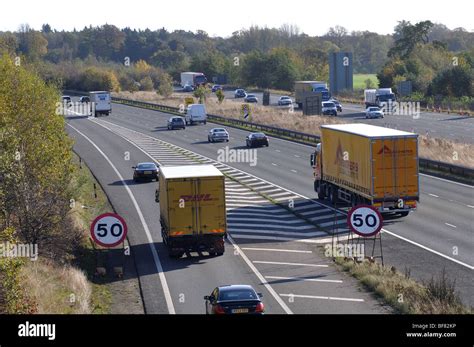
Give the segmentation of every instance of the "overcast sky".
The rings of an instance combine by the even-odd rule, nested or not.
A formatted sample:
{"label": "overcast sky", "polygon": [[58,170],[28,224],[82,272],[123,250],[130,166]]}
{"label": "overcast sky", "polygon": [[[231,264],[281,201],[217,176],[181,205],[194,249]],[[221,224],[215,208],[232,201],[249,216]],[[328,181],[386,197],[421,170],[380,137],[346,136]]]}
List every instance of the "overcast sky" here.
{"label": "overcast sky", "polygon": [[16,31],[21,23],[27,23],[35,29],[41,29],[42,23],[49,23],[53,29],[63,30],[81,29],[85,26],[94,25],[113,24],[120,28],[128,27],[140,29],[148,28],[154,30],[164,27],[170,31],[177,29],[194,31],[202,29],[212,36],[229,36],[235,31],[255,25],[271,27],[280,27],[283,23],[297,25],[301,31],[313,36],[325,34],[330,26],[342,25],[349,30],[367,30],[383,34],[392,33],[397,21],[404,19],[413,23],[424,20],[445,24],[450,28],[463,27],[470,31],[474,31],[474,23],[473,19],[474,7],[472,0],[452,0],[448,1],[432,0],[358,0],[319,1],[313,0],[155,0],[83,0],[77,1],[41,0],[6,0],[1,3],[0,22],[0,31]]}

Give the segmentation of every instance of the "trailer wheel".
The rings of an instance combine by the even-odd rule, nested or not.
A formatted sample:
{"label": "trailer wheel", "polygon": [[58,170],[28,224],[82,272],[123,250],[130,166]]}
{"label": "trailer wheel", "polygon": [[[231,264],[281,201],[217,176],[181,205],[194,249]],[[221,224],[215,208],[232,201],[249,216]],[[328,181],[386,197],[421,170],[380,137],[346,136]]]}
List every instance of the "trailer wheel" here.
{"label": "trailer wheel", "polygon": [[333,186],[331,186],[329,190],[329,197],[332,204],[337,204],[338,200],[338,191],[337,187]]}
{"label": "trailer wheel", "polygon": [[354,207],[358,205],[358,200],[359,200],[356,194],[352,193],[351,196],[351,206]]}
{"label": "trailer wheel", "polygon": [[401,217],[405,217],[409,215],[409,211],[405,211],[407,212],[401,212],[399,213]]}
{"label": "trailer wheel", "polygon": [[326,199],[325,188],[323,184],[322,183],[318,183],[316,189],[318,195],[318,199],[323,200],[325,200]]}

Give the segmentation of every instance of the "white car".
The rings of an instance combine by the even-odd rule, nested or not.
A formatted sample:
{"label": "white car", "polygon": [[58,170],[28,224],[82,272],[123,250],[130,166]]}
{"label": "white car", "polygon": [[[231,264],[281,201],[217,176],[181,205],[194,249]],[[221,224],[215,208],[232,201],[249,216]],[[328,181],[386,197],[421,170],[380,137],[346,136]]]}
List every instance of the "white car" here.
{"label": "white car", "polygon": [[208,136],[208,142],[212,142],[221,141],[229,142],[229,134],[226,129],[222,128],[214,128],[210,130]]}
{"label": "white car", "polygon": [[368,107],[366,111],[366,119],[373,118],[384,118],[384,114],[382,110],[378,107]]}
{"label": "white car", "polygon": [[292,99],[288,96],[281,96],[278,101],[278,105],[281,106],[287,106],[292,105]]}
{"label": "white car", "polygon": [[337,108],[334,102],[328,101],[322,103],[322,111],[323,115],[330,115],[337,116]]}

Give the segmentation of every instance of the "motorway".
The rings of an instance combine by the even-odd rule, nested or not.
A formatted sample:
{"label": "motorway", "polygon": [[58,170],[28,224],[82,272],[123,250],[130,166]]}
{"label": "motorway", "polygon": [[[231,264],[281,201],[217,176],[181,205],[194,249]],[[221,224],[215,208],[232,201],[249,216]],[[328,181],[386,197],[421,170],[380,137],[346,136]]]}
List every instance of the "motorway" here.
{"label": "motorway", "polygon": [[[362,105],[350,104],[342,102],[343,112],[338,114],[338,117],[351,122],[358,122],[377,125],[412,132],[437,138],[443,138],[448,139],[462,143],[467,143],[474,144],[474,117],[470,116],[462,116],[455,113],[451,114],[427,112],[421,112],[418,118],[408,115],[401,115],[395,114],[391,115],[387,115],[382,119],[365,119],[365,107]],[[225,90],[224,93],[227,99],[242,103],[244,99],[234,99],[234,91]],[[270,94],[270,105],[278,108],[278,99],[282,95]],[[262,104],[263,94],[258,92],[254,93],[257,97],[260,105]]]}
{"label": "motorway", "polygon": [[[227,183],[229,227],[233,244],[228,244],[226,253],[222,258],[195,257],[173,260],[168,258],[161,242],[157,212],[158,208],[153,200],[154,184],[133,184],[130,179],[132,166],[138,162],[150,160],[150,156],[167,165],[217,159],[217,150],[227,144],[208,144],[206,136],[212,124],[189,127],[183,131],[167,131],[165,127],[169,114],[114,104],[113,115],[95,120],[79,116],[69,116],[67,129],[76,140],[75,150],[84,158],[104,188],[116,210],[126,216],[128,223],[134,225],[129,237],[135,253],[146,310],[150,313],[171,312],[169,300],[177,313],[202,313],[204,308],[202,296],[208,294],[213,286],[228,283],[250,283],[263,292],[269,313],[350,313],[387,312],[373,298],[360,290],[354,280],[338,273],[316,247],[316,240],[327,237],[320,229],[271,204],[254,191],[261,192],[286,200],[294,199],[299,213],[321,226],[332,229],[336,220],[337,230],[344,231],[344,208],[337,211],[312,200],[316,196],[312,189],[312,173],[308,162],[312,147],[271,138],[270,147],[258,149],[257,166],[251,166],[247,163],[225,163],[222,168],[239,178],[239,182],[231,181]],[[473,238],[474,188],[427,176],[421,176],[422,195],[419,210],[406,218],[387,220],[383,235],[383,249],[384,261],[402,271],[409,267],[411,276],[419,280],[429,280],[444,268],[450,278],[456,279],[456,286],[466,304],[474,306],[473,269]],[[231,135],[230,148],[243,148],[246,131],[228,128]],[[163,272],[150,260],[154,258],[152,248],[157,250]],[[190,150],[185,157],[176,157],[178,149]],[[168,285],[163,286],[163,277]],[[112,166],[121,174],[120,178]]]}

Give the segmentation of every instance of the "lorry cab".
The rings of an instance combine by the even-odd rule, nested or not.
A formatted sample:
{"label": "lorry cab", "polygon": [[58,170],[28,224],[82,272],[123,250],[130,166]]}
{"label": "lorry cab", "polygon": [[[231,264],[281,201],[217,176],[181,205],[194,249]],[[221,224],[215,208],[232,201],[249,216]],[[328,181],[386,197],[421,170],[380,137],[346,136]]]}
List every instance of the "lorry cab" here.
{"label": "lorry cab", "polygon": [[197,123],[201,123],[206,124],[207,120],[207,116],[206,112],[205,105],[201,104],[192,104],[188,106],[187,111],[185,118],[186,125],[191,125]]}

